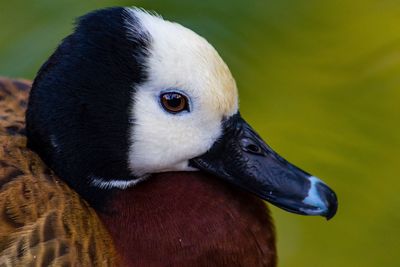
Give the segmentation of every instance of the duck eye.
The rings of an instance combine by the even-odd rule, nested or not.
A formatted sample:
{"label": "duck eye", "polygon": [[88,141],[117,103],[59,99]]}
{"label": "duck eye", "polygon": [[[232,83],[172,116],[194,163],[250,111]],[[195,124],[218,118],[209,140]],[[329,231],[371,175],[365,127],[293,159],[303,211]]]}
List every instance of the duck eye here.
{"label": "duck eye", "polygon": [[160,96],[162,105],[165,110],[171,113],[178,113],[185,110],[189,110],[187,97],[179,93],[173,92],[167,92],[169,93],[165,93]]}

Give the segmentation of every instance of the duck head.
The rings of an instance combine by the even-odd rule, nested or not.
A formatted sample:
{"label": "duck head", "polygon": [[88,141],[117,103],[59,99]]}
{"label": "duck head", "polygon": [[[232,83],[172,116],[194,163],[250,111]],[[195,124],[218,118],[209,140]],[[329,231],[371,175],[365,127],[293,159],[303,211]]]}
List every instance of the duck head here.
{"label": "duck head", "polygon": [[211,173],[216,177],[250,192],[275,205],[291,212],[308,215],[321,215],[331,219],[337,208],[337,200],[334,192],[320,180],[289,163],[272,150],[242,117],[239,112],[237,87],[229,69],[213,47],[204,39],[190,30],[178,24],[164,20],[160,17],[135,8],[110,8],[89,13],[78,20],[75,31],[65,39],[40,70],[33,84],[27,115],[27,127],[28,143],[54,171],[95,207],[99,208],[113,189],[123,189],[142,181],[154,173],[173,171],[202,171]]}

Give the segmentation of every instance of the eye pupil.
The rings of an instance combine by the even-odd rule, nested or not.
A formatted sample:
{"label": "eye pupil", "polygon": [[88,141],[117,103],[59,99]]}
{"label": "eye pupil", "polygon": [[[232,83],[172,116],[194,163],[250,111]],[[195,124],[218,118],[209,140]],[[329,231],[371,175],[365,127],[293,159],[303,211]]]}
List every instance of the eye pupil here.
{"label": "eye pupil", "polygon": [[161,103],[164,109],[169,112],[172,113],[176,113],[180,112],[184,110],[188,110],[188,103],[187,98],[183,95],[179,93],[173,92],[169,92],[171,93],[165,93],[161,95]]}
{"label": "eye pupil", "polygon": [[182,103],[183,100],[182,99],[180,95],[176,94],[171,94],[170,96],[169,94],[168,101],[167,99],[169,106],[176,108],[179,107]]}

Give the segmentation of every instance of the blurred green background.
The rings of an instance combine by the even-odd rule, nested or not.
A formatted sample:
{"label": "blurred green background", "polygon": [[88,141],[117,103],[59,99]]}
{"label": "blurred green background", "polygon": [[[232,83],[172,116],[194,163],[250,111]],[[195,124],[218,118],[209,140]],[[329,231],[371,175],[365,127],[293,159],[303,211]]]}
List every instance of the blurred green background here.
{"label": "blurred green background", "polygon": [[177,21],[206,37],[217,49],[230,67],[238,83],[241,96],[241,111],[273,148],[289,160],[323,179],[337,192],[340,204],[337,216],[328,222],[321,218],[297,216],[271,207],[276,222],[281,267],[332,267],[336,266],[363,267],[375,266],[400,267],[400,177],[398,173],[400,160],[400,1],[383,0],[377,1],[368,0],[336,1],[299,0],[195,1],[160,0],[138,1],[54,1],[50,0],[30,1],[0,1],[0,75],[33,79],[39,67],[52,52],[63,37],[71,32],[74,18],[96,8],[115,5],[138,6],[157,11],[167,19]]}

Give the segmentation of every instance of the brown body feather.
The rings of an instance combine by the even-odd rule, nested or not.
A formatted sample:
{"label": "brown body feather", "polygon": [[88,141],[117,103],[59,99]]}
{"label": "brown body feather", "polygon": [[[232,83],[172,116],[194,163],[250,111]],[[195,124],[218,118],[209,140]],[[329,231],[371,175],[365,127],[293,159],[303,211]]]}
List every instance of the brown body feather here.
{"label": "brown body feather", "polygon": [[111,199],[107,207],[110,212],[97,214],[88,204],[48,169],[36,154],[27,149],[24,125],[25,110],[31,82],[5,79],[0,79],[0,266],[257,266],[276,267],[276,255],[274,229],[266,207],[262,201],[246,193],[226,185],[214,177],[198,173],[176,173],[158,174],[136,187],[118,192]]}
{"label": "brown body feather", "polygon": [[58,179],[43,163],[38,156],[26,148],[26,138],[24,134],[24,124],[25,110],[31,83],[27,81],[19,81],[0,78],[0,266],[116,266],[113,242],[93,209],[63,182]]}
{"label": "brown body feather", "polygon": [[[238,189],[215,177],[198,172],[172,172],[152,175],[147,181],[117,193],[107,207],[113,211],[108,214],[100,213],[100,217],[114,238],[116,247],[124,266],[180,267],[185,266],[198,267],[213,266],[236,267],[276,267],[276,253],[274,229],[265,203],[253,195]],[[121,225],[126,226],[121,232]]]}

